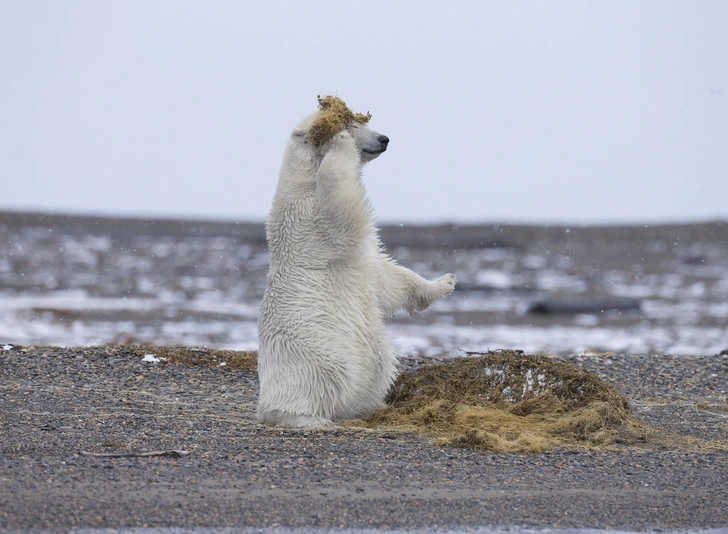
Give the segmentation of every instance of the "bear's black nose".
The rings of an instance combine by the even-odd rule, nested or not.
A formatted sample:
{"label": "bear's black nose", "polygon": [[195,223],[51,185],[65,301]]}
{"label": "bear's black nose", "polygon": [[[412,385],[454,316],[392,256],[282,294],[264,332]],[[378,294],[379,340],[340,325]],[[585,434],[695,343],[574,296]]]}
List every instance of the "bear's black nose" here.
{"label": "bear's black nose", "polygon": [[377,141],[386,146],[387,146],[389,142],[389,138],[387,136],[383,135],[379,135],[377,138]]}

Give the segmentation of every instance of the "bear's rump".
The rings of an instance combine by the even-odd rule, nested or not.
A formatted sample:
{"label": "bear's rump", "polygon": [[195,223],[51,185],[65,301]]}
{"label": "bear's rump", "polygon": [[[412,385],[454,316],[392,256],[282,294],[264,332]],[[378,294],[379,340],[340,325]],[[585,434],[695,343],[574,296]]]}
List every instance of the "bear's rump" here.
{"label": "bear's rump", "polygon": [[396,360],[386,335],[383,321],[374,310],[350,309],[334,306],[311,307],[309,300],[308,309],[302,301],[300,306],[270,306],[279,310],[274,321],[262,318],[260,329],[259,373],[261,388],[261,407],[272,409],[284,407],[298,413],[334,418],[356,417],[377,407],[392,381],[396,370]]}
{"label": "bear's rump", "polygon": [[376,408],[389,386],[394,373],[394,361],[388,364],[380,351],[373,355],[371,346],[367,351],[364,347],[344,346],[322,339],[297,339],[287,342],[279,336],[272,340],[261,339],[259,356],[260,402],[262,409],[282,409],[291,413],[319,416],[334,419],[357,417]]}

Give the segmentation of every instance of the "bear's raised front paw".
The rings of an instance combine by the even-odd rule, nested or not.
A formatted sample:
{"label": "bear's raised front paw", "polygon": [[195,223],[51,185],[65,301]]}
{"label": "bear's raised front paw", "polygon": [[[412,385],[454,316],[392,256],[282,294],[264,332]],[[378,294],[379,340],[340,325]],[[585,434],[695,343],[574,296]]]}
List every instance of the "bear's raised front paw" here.
{"label": "bear's raised front paw", "polygon": [[457,283],[457,279],[455,275],[451,273],[448,273],[437,279],[435,282],[437,284],[440,294],[437,298],[442,298],[452,293]]}

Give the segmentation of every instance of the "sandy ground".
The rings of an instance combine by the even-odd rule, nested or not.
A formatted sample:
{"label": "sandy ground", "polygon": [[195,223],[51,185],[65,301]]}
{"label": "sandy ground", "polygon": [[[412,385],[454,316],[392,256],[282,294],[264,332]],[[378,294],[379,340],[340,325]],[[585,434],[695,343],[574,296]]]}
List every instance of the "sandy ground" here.
{"label": "sandy ground", "polygon": [[[116,347],[76,349],[0,347],[0,531],[39,529],[64,530],[83,528],[159,527],[283,527],[388,528],[506,526],[553,528],[667,529],[728,527],[728,452],[685,452],[634,449],[609,452],[559,452],[537,455],[499,455],[430,445],[427,439],[411,434],[338,428],[318,431],[280,430],[255,423],[256,372],[220,368],[143,362],[138,356]],[[666,429],[706,439],[728,440],[728,355],[698,357],[597,355],[574,357],[573,361],[599,373],[631,398],[638,417]],[[78,455],[80,451],[106,452],[171,450],[189,450],[189,456],[98,458]]]}

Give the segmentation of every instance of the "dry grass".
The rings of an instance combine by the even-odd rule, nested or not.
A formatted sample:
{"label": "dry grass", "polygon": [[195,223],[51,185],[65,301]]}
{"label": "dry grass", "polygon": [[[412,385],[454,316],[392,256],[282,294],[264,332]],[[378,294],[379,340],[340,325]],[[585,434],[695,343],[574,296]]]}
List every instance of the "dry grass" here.
{"label": "dry grass", "polygon": [[371,118],[371,114],[354,113],[347,106],[344,101],[337,97],[329,95],[323,97],[317,96],[320,112],[318,117],[308,132],[308,139],[313,143],[315,147],[319,148],[327,141],[332,138],[335,134],[344,130],[354,123],[367,124]]}
{"label": "dry grass", "polygon": [[204,348],[196,348],[130,345],[122,347],[124,350],[141,358],[148,354],[152,354],[158,358],[162,358],[168,363],[209,367],[224,367],[231,370],[257,371],[257,351],[239,351]]}
{"label": "dry grass", "polygon": [[373,428],[390,428],[416,431],[432,437],[436,445],[445,445],[497,452],[522,453],[539,453],[557,449],[602,450],[628,445],[647,444],[651,447],[678,449],[725,449],[725,445],[671,435],[640,422],[633,417],[628,400],[594,373],[575,366],[568,362],[546,357],[530,356],[511,351],[503,351],[478,357],[460,358],[448,363],[427,365],[398,377],[387,398],[388,407],[378,411],[365,421],[353,424]]}

